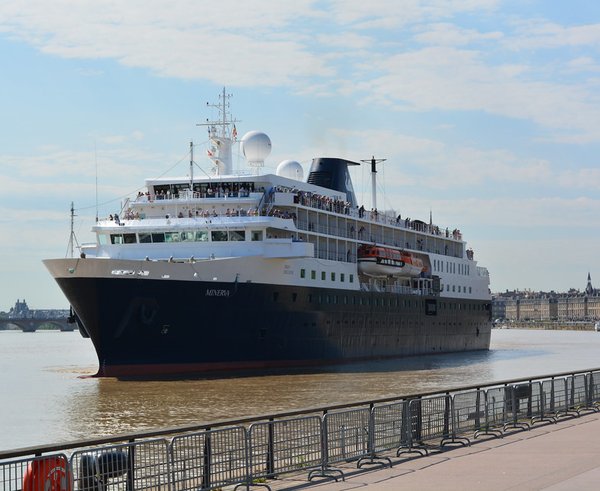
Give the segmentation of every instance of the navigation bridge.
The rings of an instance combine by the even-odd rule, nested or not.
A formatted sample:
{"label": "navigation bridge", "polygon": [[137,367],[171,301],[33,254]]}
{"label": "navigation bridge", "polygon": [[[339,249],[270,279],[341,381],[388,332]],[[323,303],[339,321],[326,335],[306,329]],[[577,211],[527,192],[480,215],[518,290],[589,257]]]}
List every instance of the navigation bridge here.
{"label": "navigation bridge", "polygon": [[39,309],[33,310],[29,308],[25,300],[21,301],[17,300],[14,307],[11,308],[8,313],[0,313],[0,330],[16,329],[20,329],[24,332],[34,332],[43,325],[51,325],[63,331],[74,331],[76,324],[70,321],[70,311],[58,309]]}

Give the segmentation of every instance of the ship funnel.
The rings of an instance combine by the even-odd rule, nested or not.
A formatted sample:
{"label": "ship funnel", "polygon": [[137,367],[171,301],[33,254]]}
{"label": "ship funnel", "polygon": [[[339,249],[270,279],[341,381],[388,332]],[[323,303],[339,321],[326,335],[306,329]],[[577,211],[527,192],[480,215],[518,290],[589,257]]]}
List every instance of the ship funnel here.
{"label": "ship funnel", "polygon": [[307,181],[308,183],[334,190],[339,191],[345,195],[345,199],[350,203],[352,207],[356,207],[356,200],[349,171],[348,166],[353,165],[361,165],[359,163],[337,158],[314,158],[312,163]]}

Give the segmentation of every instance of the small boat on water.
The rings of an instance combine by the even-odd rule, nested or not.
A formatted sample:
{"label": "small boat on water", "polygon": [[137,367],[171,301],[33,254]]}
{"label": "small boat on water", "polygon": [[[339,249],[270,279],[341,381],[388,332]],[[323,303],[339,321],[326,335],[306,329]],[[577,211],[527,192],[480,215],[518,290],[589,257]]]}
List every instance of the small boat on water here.
{"label": "small boat on water", "polygon": [[357,259],[359,272],[366,275],[374,277],[394,276],[403,277],[417,277],[427,271],[424,261],[412,253],[406,251],[374,245],[362,245],[358,248],[357,255]]}

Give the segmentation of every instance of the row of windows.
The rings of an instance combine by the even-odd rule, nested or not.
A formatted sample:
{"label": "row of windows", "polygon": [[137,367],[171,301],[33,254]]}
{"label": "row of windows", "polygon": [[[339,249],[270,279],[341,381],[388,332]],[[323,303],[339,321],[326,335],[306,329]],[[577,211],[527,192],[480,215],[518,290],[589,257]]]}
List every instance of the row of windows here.
{"label": "row of windows", "polygon": [[[350,296],[346,295],[340,296],[336,295],[308,294],[306,298],[308,303],[329,304],[359,305],[385,307],[419,308],[423,306],[423,301],[419,300],[401,299],[398,297],[386,297],[358,296],[354,295]],[[437,304],[438,308],[452,310],[461,310],[482,311],[486,310],[486,305],[482,304],[474,304],[442,301]],[[273,292],[273,301],[278,303],[280,296],[280,292]],[[298,293],[292,293],[292,302],[298,301]]]}
{"label": "row of windows", "polygon": [[[458,293],[467,293],[467,288],[466,286],[456,285],[452,285],[451,290],[450,289],[450,285],[446,285],[444,288],[444,284],[440,285],[440,291],[444,291],[445,287],[447,292],[451,291],[454,292],[458,291]],[[468,294],[472,293],[472,287],[468,287]]]}
{"label": "row of windows", "polygon": [[445,273],[457,274],[457,268],[458,270],[458,274],[467,276],[470,275],[470,265],[448,261],[444,261],[435,259],[433,261],[433,270],[437,272],[438,271],[444,272],[444,263],[445,265]]}
{"label": "row of windows", "polygon": [[[316,270],[311,270],[311,274],[310,276],[311,280],[316,280],[317,276]],[[306,269],[302,268],[300,271],[300,277],[304,279],[306,276]],[[325,271],[321,271],[321,280],[324,281],[327,279],[327,274]],[[330,272],[330,277],[331,281],[336,281],[336,272]],[[346,278],[345,273],[340,273],[340,282],[345,282]],[[354,275],[349,273],[349,283],[354,283]]]}
{"label": "row of windows", "polygon": [[[138,233],[110,234],[110,244],[154,243],[191,242],[208,242],[209,240],[213,242],[232,241],[245,241],[247,235],[245,230],[211,231],[202,230],[198,231],[165,232],[147,233]],[[248,235],[251,241],[263,241],[263,230],[252,230]],[[108,244],[108,234],[99,234],[98,237],[100,245]]]}

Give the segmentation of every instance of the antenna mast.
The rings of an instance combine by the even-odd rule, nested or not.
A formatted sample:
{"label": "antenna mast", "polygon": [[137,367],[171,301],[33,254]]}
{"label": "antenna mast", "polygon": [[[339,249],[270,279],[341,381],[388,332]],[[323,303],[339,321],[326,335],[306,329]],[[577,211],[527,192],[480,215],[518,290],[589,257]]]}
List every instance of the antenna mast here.
{"label": "antenna mast", "polygon": [[193,193],[193,166],[194,162],[193,153],[193,141],[190,141],[190,192]]}
{"label": "antenna mast", "polygon": [[371,163],[371,170],[372,192],[372,208],[377,210],[376,191],[376,175],[377,171],[376,167],[378,163],[382,163],[388,159],[376,159],[373,155],[370,160],[361,160],[361,162],[366,163]]}
{"label": "antenna mast", "polygon": [[70,215],[70,235],[68,247],[72,259],[74,256],[74,245],[76,242],[78,247],[80,246],[78,245],[74,230],[74,217],[76,216],[74,212],[74,204],[75,203],[71,202]]}
{"label": "antenna mast", "polygon": [[96,214],[95,218],[96,224],[99,220],[98,213],[98,172],[97,153],[96,140],[94,140],[95,163],[95,208]]}
{"label": "antenna mast", "polygon": [[219,112],[219,119],[212,121],[206,118],[206,122],[197,124],[197,126],[208,126],[208,131],[210,148],[207,151],[208,156],[212,162],[216,165],[217,170],[217,174],[232,174],[232,143],[236,141],[237,137],[237,130],[234,124],[239,121],[232,118],[229,113],[229,100],[233,95],[227,94],[224,86],[217,104],[206,103],[207,107],[216,108]]}

